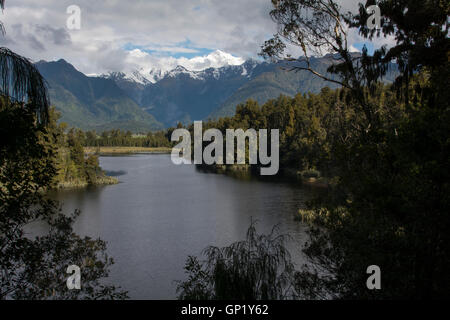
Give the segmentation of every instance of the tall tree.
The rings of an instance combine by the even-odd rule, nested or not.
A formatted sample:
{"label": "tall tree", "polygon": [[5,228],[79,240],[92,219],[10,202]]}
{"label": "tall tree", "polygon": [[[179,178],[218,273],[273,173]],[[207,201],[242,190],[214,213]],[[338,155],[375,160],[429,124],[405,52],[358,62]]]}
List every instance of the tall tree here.
{"label": "tall tree", "polygon": [[[48,119],[48,113],[50,102],[45,81],[35,66],[27,59],[19,55],[4,47],[0,47],[0,95],[8,98],[14,102],[20,102],[24,107],[31,108],[33,112],[37,115],[37,120],[45,124]],[[0,32],[4,35],[6,31],[3,24],[0,20]],[[5,0],[0,0],[0,8],[4,10]],[[28,101],[30,103],[24,104]]]}
{"label": "tall tree", "polygon": [[[55,137],[50,126],[47,126],[49,117],[49,103],[47,90],[44,80],[31,62],[5,48],[0,48],[0,127],[2,131],[2,142],[0,146],[0,299],[106,299],[125,298],[127,294],[113,286],[103,284],[102,279],[108,276],[108,271],[113,261],[106,253],[106,245],[104,241],[80,237],[73,232],[72,225],[79,211],[69,216],[62,213],[58,203],[48,199],[44,192],[51,188],[56,174],[55,161]],[[78,265],[81,270],[81,290],[71,290],[66,286],[67,268],[71,265]],[[35,234],[29,234],[39,222],[46,230]],[[0,1],[0,7],[4,8],[4,1]]]}
{"label": "tall tree", "polygon": [[[335,82],[352,91],[354,98],[359,102],[355,106],[364,112],[370,125],[376,124],[376,113],[373,106],[369,103],[365,86],[374,91],[377,83],[383,78],[392,62],[396,62],[401,69],[397,84],[407,84],[413,73],[428,69],[434,72],[443,66],[448,67],[449,31],[448,16],[450,11],[448,1],[428,0],[423,1],[413,0],[406,1],[386,0],[377,1],[371,0],[356,4],[359,8],[359,14],[345,13],[337,0],[272,0],[274,8],[270,14],[278,26],[278,31],[273,38],[265,42],[261,52],[264,57],[279,59],[284,58],[290,61],[294,61],[293,70],[306,70],[327,81]],[[367,49],[363,49],[362,54],[353,54],[350,49],[349,34],[352,29],[369,40],[383,36],[393,36],[397,44],[390,48],[384,46],[376,50],[372,56],[368,55]],[[322,74],[311,67],[310,58],[312,54],[320,55],[327,53],[335,55],[336,62],[328,68],[330,75]],[[382,15],[380,28],[369,28],[366,23],[369,16],[366,8],[376,4],[380,7]],[[300,47],[304,55],[299,60],[293,59],[285,53],[288,45]],[[408,104],[408,90],[403,90]],[[449,79],[442,78],[447,85]]]}
{"label": "tall tree", "polygon": [[[358,4],[359,13],[345,13],[335,0],[273,0],[272,18],[278,25],[278,33],[262,47],[262,55],[272,58],[288,58],[295,70],[311,72],[324,80],[340,83],[347,96],[346,103],[358,113],[364,114],[364,120],[357,117],[351,121],[343,119],[344,129],[332,147],[332,155],[339,167],[336,191],[330,199],[314,206],[312,211],[302,211],[303,217],[311,223],[310,242],[304,251],[312,263],[298,275],[298,290],[310,298],[448,298],[450,279],[447,271],[450,265],[450,241],[447,230],[450,226],[448,217],[449,207],[449,104],[449,5],[448,1],[432,0],[370,0]],[[368,40],[391,35],[397,42],[391,47],[383,46],[370,55],[365,47],[361,54],[350,53],[349,33],[352,29]],[[386,101],[380,93],[380,82],[391,62],[399,66],[399,75],[392,89],[398,92],[398,101]],[[330,52],[336,60],[328,69],[328,74],[320,74],[311,68],[310,55]],[[380,266],[383,280],[382,290],[370,291],[366,286],[366,268],[373,264]],[[366,8],[377,3],[382,15],[380,29],[371,29],[366,25],[368,15]],[[287,45],[300,46],[304,56],[297,60],[285,56]]]}

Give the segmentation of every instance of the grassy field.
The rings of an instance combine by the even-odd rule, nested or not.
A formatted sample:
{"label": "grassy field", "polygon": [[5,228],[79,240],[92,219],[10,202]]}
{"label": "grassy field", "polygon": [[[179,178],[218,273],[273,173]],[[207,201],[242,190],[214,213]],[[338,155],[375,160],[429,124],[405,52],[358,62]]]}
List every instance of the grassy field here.
{"label": "grassy field", "polygon": [[101,155],[110,154],[123,154],[144,153],[167,153],[167,154],[171,153],[172,148],[162,147],[157,148],[139,147],[85,147],[84,150],[86,154],[94,154],[96,153]]}

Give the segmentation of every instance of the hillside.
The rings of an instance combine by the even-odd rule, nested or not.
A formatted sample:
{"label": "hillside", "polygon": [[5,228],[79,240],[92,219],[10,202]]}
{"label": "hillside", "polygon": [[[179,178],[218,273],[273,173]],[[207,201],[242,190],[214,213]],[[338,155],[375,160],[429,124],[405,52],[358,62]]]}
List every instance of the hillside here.
{"label": "hillside", "polygon": [[[174,126],[179,122],[186,124],[196,120],[203,120],[234,115],[237,105],[251,98],[262,104],[281,95],[293,96],[299,93],[318,92],[325,87],[336,88],[337,85],[323,80],[306,71],[292,71],[292,65],[249,60],[240,65],[230,65],[218,68],[209,68],[199,71],[193,71],[181,66],[166,72],[152,70],[149,74],[114,72],[97,77],[88,77],[63,60],[53,62],[38,62],[37,66],[48,82],[52,103],[62,114],[61,120],[81,129],[109,130],[114,128],[136,132],[156,130],[166,127]],[[312,67],[324,75],[328,67],[337,60],[330,56],[311,59]],[[391,82],[396,72],[391,72],[385,78],[385,82]]]}
{"label": "hillside", "polygon": [[[318,93],[322,88],[327,87],[334,89],[340,87],[337,84],[323,80],[308,71],[300,70],[294,70],[288,65],[279,64],[275,65],[272,64],[270,69],[245,83],[232,95],[207,117],[213,119],[234,115],[238,104],[243,103],[249,99],[256,100],[259,104],[263,104],[269,100],[284,95],[292,97],[299,93]],[[327,73],[327,69],[335,61],[330,55],[319,58],[311,58],[311,64],[312,68],[322,74],[326,75],[332,79],[335,78]],[[392,82],[395,77],[395,71],[389,71],[384,80],[387,83]],[[395,67],[391,70],[396,70]]]}
{"label": "hillside", "polygon": [[144,111],[122,90],[117,85],[113,80],[96,77],[88,77],[75,69],[72,65],[61,59],[55,62],[46,62],[42,61],[35,64],[48,83],[51,101],[57,110],[61,112],[61,121],[65,121],[71,126],[78,127],[85,130],[90,129],[101,130],[119,127],[123,129],[129,129],[133,131],[144,131],[161,129],[162,125],[151,115]]}

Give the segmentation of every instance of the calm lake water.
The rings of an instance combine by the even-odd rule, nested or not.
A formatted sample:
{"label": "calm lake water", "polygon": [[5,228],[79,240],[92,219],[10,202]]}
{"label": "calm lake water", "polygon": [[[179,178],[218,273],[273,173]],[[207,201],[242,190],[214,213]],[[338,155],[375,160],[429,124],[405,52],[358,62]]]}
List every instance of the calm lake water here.
{"label": "calm lake water", "polygon": [[124,156],[100,157],[100,165],[111,175],[116,175],[121,182],[116,185],[90,188],[81,190],[71,190],[58,192],[54,197],[63,202],[64,211],[81,210],[82,212],[75,225],[75,230],[78,234],[101,238],[108,242],[108,252],[115,260],[108,281],[129,291],[129,296],[134,299],[176,299],[176,285],[173,281],[185,279],[183,268],[187,255],[199,255],[205,247],[210,245],[224,246],[236,241],[243,240],[252,217],[258,220],[257,230],[261,233],[268,233],[274,225],[279,225],[280,231],[292,235],[294,242],[289,245],[291,252],[298,264],[302,263],[299,244],[305,240],[305,227],[294,221],[294,215],[309,197],[313,194],[315,190],[284,182],[263,182],[256,180],[244,180],[217,174],[207,173],[198,170],[192,165],[177,166],[171,163],[170,155],[141,154]]}

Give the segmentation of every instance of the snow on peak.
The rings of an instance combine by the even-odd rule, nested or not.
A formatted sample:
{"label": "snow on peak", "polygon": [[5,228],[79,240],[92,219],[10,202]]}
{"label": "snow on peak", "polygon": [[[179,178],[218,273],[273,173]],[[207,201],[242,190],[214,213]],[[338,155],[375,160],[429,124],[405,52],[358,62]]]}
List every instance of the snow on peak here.
{"label": "snow on peak", "polygon": [[[203,56],[199,56],[191,58],[181,57],[177,58],[173,57],[156,57],[147,52],[140,49],[134,49],[129,51],[125,60],[125,64],[127,71],[124,71],[130,79],[135,79],[139,82],[143,81],[142,77],[148,81],[154,83],[158,81],[173,70],[180,66],[191,72],[203,71],[209,68],[219,68],[227,66],[233,66],[242,65],[245,61],[243,58],[237,57],[223,51],[217,50]],[[138,70],[139,74],[134,74],[134,70]]]}
{"label": "snow on peak", "polygon": [[243,58],[237,57],[223,51],[219,50],[214,51],[206,55],[189,58],[182,57],[178,58],[170,57],[163,57],[157,58],[144,51],[139,49],[135,49],[129,52],[125,62],[126,69],[122,72],[109,73],[109,77],[119,78],[122,80],[133,81],[145,85],[151,83],[155,83],[166,77],[175,77],[181,74],[185,74],[194,79],[205,79],[211,76],[217,79],[230,68],[237,70],[244,76],[250,76],[254,66],[248,66]]}
{"label": "snow on peak", "polygon": [[167,73],[162,71],[164,70],[158,69],[152,69],[150,70],[149,70],[147,74],[146,73],[147,78],[151,83],[155,83],[162,79],[166,74]]}
{"label": "snow on peak", "polygon": [[107,74],[102,74],[101,77],[106,78],[108,78],[116,80],[122,80],[134,82],[144,85],[146,85],[150,83],[150,81],[147,77],[143,75],[142,70],[132,70],[128,72],[110,72]]}
{"label": "snow on peak", "polygon": [[194,71],[186,69],[185,67],[181,65],[177,65],[174,69],[167,73],[166,72],[166,76],[171,77],[175,77],[181,74],[184,74],[194,79],[203,79],[201,71]]}
{"label": "snow on peak", "polygon": [[150,80],[141,72],[143,71],[134,70],[128,75],[128,79],[132,80],[138,83],[146,85],[146,84],[150,83]]}

